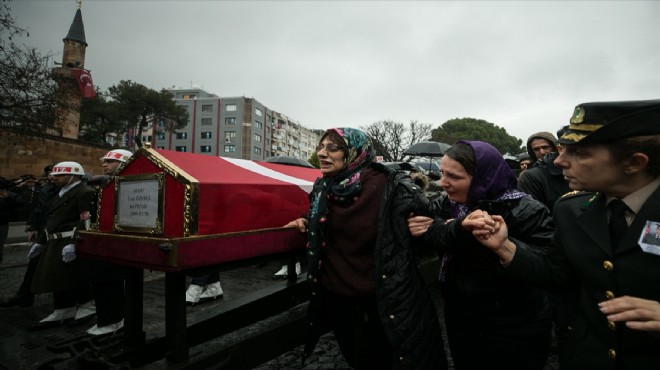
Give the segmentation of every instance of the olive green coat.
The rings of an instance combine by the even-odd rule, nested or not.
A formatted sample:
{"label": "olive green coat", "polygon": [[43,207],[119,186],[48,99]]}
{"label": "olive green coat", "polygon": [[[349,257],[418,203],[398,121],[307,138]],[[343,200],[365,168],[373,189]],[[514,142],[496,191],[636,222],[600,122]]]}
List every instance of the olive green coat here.
{"label": "olive green coat", "polygon": [[[42,293],[67,290],[84,286],[89,283],[82,277],[82,266],[84,262],[79,258],[67,263],[62,261],[62,250],[66,245],[75,243],[72,237],[60,238],[62,239],[41,240],[39,244],[46,244],[42,252],[32,285],[32,292],[37,293]],[[81,213],[89,212],[96,197],[96,191],[85,184],[80,183],[65,193],[62,197],[56,196],[49,207],[46,228],[48,234],[71,231],[75,228],[79,230],[84,229],[84,223],[81,219]]]}

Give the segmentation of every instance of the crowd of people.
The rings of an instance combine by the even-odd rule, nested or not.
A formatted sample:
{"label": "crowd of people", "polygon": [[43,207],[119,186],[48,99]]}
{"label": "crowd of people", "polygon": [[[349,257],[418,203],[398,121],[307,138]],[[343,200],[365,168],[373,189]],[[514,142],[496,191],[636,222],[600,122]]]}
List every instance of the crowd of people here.
{"label": "crowd of people", "polygon": [[[555,336],[561,369],[657,369],[660,365],[660,223],[660,100],[580,103],[566,125],[558,125],[556,135],[546,131],[533,134],[527,140],[527,154],[520,157],[520,174],[514,173],[500,152],[488,142],[466,139],[455,142],[440,159],[441,178],[432,180],[422,174],[392,169],[376,162],[371,138],[358,128],[338,127],[324,131],[316,148],[321,173],[309,195],[309,213],[284,225],[307,234],[305,273],[311,289],[303,361],[312,353],[321,335],[331,330],[345,361],[354,369],[449,369],[449,354],[455,369],[544,369]],[[53,293],[53,313],[35,325],[36,329],[97,314],[97,323],[87,332],[93,335],[112,334],[123,327],[123,272],[119,266],[84,261],[75,256],[75,231],[88,228],[93,219],[95,186],[101,186],[109,177],[84,182],[84,170],[77,162],[61,162],[52,167],[33,202],[27,230],[31,246],[25,278],[15,297],[1,304],[5,307],[32,305],[34,294]],[[218,274],[194,275],[185,299],[191,304],[223,296]],[[102,158],[105,175],[110,177],[132,153],[115,149]],[[9,189],[0,192],[1,220],[6,225],[6,207],[24,207],[28,201]],[[420,270],[420,260],[431,253],[440,261],[430,284]],[[441,303],[443,324],[434,305]],[[434,300],[432,290],[437,290],[443,300]],[[446,330],[448,348],[444,347],[442,330]]]}

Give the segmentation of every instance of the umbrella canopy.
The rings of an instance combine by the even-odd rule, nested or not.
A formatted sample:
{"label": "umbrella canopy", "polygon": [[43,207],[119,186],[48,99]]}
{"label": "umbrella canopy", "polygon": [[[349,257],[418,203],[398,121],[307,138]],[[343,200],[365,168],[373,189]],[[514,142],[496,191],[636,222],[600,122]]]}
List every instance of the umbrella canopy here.
{"label": "umbrella canopy", "polygon": [[272,156],[263,161],[265,162],[274,163],[286,165],[303,167],[312,168],[316,168],[307,161],[296,157],[290,156]]}
{"label": "umbrella canopy", "polygon": [[384,165],[395,170],[404,171],[410,171],[415,169],[415,168],[411,163],[407,162],[380,162]]}
{"label": "umbrella canopy", "polygon": [[451,147],[451,145],[445,143],[430,141],[424,141],[415,144],[410,147],[403,152],[404,155],[417,156],[436,157],[440,157],[444,155],[445,151]]}

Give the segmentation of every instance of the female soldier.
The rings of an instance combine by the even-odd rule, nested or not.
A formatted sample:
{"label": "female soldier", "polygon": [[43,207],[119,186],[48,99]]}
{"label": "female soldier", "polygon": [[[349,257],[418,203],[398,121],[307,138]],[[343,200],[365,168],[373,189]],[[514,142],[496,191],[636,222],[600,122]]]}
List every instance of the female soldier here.
{"label": "female soldier", "polygon": [[527,244],[509,237],[511,224],[506,220],[494,215],[496,234],[487,228],[474,231],[482,243],[497,254],[511,276],[522,277],[558,292],[574,285],[580,289],[569,337],[560,354],[561,369],[659,369],[660,360],[660,250],[639,242],[650,224],[660,221],[660,100],[644,101],[585,103],[576,107],[568,129],[558,140],[567,147],[556,160],[571,188],[585,190],[559,199],[553,211],[557,226],[551,247],[545,256],[533,253]]}

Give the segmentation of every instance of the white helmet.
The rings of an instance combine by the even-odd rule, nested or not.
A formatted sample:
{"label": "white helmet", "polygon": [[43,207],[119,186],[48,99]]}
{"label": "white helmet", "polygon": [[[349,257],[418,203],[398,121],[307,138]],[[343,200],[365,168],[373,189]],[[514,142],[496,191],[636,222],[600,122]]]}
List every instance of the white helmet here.
{"label": "white helmet", "polygon": [[64,175],[76,175],[81,176],[85,174],[83,167],[79,163],[70,161],[64,161],[66,162],[61,162],[55,165],[52,170],[50,174],[51,176]]}
{"label": "white helmet", "polygon": [[101,156],[100,160],[105,160],[107,159],[112,160],[116,160],[121,162],[125,162],[134,154],[127,150],[121,149],[115,149],[108,152],[102,157]]}

